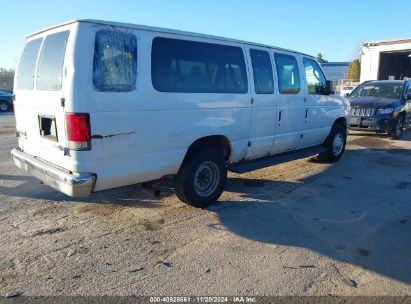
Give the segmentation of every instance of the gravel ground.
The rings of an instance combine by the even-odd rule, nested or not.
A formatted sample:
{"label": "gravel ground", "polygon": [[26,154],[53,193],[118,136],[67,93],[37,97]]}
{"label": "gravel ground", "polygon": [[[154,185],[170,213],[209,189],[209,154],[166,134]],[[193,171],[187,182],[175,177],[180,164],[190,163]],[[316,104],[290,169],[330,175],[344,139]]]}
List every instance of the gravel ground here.
{"label": "gravel ground", "polygon": [[[330,165],[319,162],[315,157],[304,159],[241,175],[229,174],[227,189],[217,205],[202,210],[186,206],[175,197],[169,180],[150,189],[136,185],[97,193],[86,199],[73,199],[51,189],[32,177],[26,176],[14,166],[9,152],[16,145],[13,114],[0,114],[0,296],[15,293],[26,295],[295,295],[411,295],[411,131],[406,132],[402,141],[394,141],[379,135],[350,134],[345,156],[337,163]],[[160,190],[161,194],[157,197],[153,190]]]}

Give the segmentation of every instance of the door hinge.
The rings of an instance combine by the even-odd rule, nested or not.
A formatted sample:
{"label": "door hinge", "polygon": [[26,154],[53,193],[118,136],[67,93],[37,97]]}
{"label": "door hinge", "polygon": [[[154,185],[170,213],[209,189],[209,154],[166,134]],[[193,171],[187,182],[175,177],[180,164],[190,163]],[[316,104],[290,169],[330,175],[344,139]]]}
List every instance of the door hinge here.
{"label": "door hinge", "polygon": [[65,98],[61,98],[61,107],[65,107]]}

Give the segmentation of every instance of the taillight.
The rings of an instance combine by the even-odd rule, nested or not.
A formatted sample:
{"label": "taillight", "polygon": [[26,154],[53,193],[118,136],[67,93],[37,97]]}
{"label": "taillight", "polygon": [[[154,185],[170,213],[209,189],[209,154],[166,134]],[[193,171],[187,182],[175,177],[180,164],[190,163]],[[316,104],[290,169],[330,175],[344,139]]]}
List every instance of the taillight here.
{"label": "taillight", "polygon": [[90,122],[90,118],[88,113],[66,113],[66,122],[67,132],[68,148],[74,150],[90,150],[91,146],[90,138],[91,138]]}

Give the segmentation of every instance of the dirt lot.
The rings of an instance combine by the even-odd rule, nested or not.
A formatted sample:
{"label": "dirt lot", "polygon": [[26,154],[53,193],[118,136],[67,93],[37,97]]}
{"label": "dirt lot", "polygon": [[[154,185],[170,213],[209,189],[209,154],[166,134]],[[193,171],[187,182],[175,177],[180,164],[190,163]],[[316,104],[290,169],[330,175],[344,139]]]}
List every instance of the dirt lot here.
{"label": "dirt lot", "polygon": [[14,133],[14,117],[10,114],[1,114],[0,122],[0,295],[16,292],[25,295],[304,295],[411,295],[411,130],[399,141],[393,141],[381,136],[350,135],[345,157],[332,166],[320,162],[315,158],[309,158],[241,175],[230,174],[226,191],[216,206],[201,210],[186,206],[177,200],[168,182],[158,187],[162,195],[155,196],[152,190],[144,189],[137,185],[98,193],[88,199],[76,200],[61,194],[20,172],[12,162],[9,152],[16,144]]}

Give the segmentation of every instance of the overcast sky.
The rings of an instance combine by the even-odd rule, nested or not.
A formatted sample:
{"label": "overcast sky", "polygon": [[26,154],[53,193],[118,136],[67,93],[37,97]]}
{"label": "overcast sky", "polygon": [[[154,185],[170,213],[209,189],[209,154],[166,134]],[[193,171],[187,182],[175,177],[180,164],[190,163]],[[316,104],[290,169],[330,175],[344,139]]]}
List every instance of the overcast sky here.
{"label": "overcast sky", "polygon": [[175,0],[128,0],[64,0],[41,0],[31,1],[16,0],[2,2],[0,24],[2,41],[0,51],[0,67],[7,68],[15,67],[26,36],[31,33],[53,25],[74,19],[98,19],[156,26],[215,35],[273,45],[315,55],[321,52],[328,61],[350,61],[358,56],[359,45],[363,42],[411,37],[411,27],[409,23],[411,12],[411,0],[342,0],[338,1],[328,0],[285,0],[281,1],[245,0],[205,0],[201,1]]}

